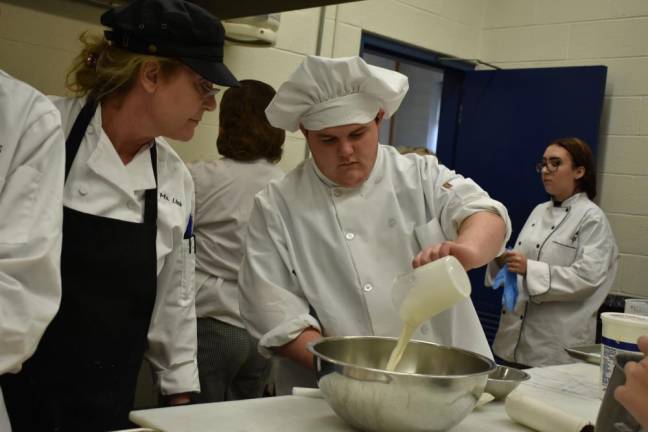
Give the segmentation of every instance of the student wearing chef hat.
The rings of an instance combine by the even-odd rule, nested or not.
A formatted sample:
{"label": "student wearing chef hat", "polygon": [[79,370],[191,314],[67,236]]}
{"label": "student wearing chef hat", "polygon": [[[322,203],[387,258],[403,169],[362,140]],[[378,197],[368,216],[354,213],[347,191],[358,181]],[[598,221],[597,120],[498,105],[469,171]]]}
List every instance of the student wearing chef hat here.
{"label": "student wearing chef hat", "polygon": [[[286,358],[278,372],[278,392],[286,392],[294,385],[313,385],[312,356],[306,349],[306,343],[322,336],[364,335],[398,336],[402,325],[392,301],[391,283],[397,275],[444,256],[455,255],[467,270],[482,266],[501,252],[510,234],[510,223],[506,209],[473,182],[439,164],[435,156],[402,155],[393,147],[378,144],[378,132],[382,119],[395,114],[408,89],[408,79],[400,73],[368,65],[360,57],[328,58],[309,56],[280,88],[265,113],[273,126],[291,131],[302,130],[312,155],[280,181],[271,184],[257,196],[250,221],[245,255],[240,272],[240,310],[249,330],[260,339],[261,352]],[[467,349],[493,358],[472,302],[468,299],[423,324],[412,337]]]}
{"label": "student wearing chef hat", "polygon": [[215,110],[217,86],[238,86],[238,82],[223,63],[224,28],[218,19],[193,3],[180,0],[135,0],[122,7],[109,10],[100,19],[107,28],[103,38],[81,37],[84,46],[68,76],[68,87],[79,97],[55,99],[67,141],[65,183],[63,195],[62,296],[60,311],[46,331],[33,357],[23,365],[21,373],[2,377],[2,388],[14,432],[62,430],[103,431],[129,427],[128,414],[132,408],[138,372],[145,352],[151,364],[162,394],[170,404],[186,403],[199,388],[196,357],[197,345],[194,282],[194,241],[192,235],[194,188],[190,173],[178,155],[161,136],[190,141],[205,112]]}

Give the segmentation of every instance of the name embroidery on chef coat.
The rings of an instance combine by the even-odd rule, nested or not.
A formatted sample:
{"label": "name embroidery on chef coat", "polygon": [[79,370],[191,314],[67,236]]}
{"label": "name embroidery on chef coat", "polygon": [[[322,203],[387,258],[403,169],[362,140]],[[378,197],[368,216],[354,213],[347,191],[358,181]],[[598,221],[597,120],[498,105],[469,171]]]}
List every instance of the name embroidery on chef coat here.
{"label": "name embroidery on chef coat", "polygon": [[177,205],[177,206],[182,207],[182,202],[178,199],[176,197],[172,197],[170,198],[167,194],[163,192],[159,192],[159,198],[160,198]]}

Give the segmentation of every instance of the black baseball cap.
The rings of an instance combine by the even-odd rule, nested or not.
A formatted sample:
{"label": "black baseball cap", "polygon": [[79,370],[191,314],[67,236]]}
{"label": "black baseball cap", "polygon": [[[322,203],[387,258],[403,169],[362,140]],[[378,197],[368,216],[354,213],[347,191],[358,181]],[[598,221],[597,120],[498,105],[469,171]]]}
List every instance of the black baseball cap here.
{"label": "black baseball cap", "polygon": [[197,5],[185,0],[134,0],[125,5],[105,12],[101,17],[101,23],[112,30],[105,31],[105,38],[116,46],[128,51],[156,56],[177,58],[204,78],[215,84],[226,86],[240,86],[239,82],[223,63],[223,48],[225,32],[220,20],[204,9]]}

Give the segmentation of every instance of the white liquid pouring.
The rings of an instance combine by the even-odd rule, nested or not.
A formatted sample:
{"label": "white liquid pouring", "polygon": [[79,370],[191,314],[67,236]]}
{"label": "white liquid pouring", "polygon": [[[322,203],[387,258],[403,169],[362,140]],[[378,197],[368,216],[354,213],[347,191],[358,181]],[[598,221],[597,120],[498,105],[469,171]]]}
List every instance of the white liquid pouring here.
{"label": "white liquid pouring", "polygon": [[395,371],[403,355],[408,344],[412,334],[416,328],[408,325],[404,324],[397,344],[393,350],[388,361],[387,365],[385,369],[388,371]]}
{"label": "white liquid pouring", "polygon": [[471,290],[469,278],[460,262],[452,256],[448,256],[420,267],[407,274],[396,278],[393,290],[398,291],[405,291],[405,296],[399,308],[399,313],[403,326],[398,342],[391,354],[386,367],[386,371],[395,371],[403,356],[413,332],[425,321],[448,309],[461,300],[469,297]]}

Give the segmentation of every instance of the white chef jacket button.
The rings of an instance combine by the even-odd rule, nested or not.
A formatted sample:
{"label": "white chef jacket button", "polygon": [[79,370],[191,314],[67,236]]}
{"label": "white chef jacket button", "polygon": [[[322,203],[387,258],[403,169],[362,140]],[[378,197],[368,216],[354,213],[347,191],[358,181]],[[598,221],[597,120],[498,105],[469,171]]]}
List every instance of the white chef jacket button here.
{"label": "white chef jacket button", "polygon": [[341,190],[337,189],[336,188],[333,192],[333,193],[336,197],[340,197],[343,194]]}
{"label": "white chef jacket button", "polygon": [[421,333],[423,334],[427,334],[429,331],[428,325],[425,324],[421,326]]}
{"label": "white chef jacket button", "polygon": [[394,227],[396,224],[396,220],[392,218],[390,218],[388,222],[388,226],[390,227]]}
{"label": "white chef jacket button", "polygon": [[363,286],[363,290],[366,292],[368,292],[372,290],[373,288],[374,287],[370,284],[366,284]]}
{"label": "white chef jacket button", "polygon": [[353,233],[349,232],[350,233],[346,233],[345,237],[347,240],[351,240],[356,236]]}
{"label": "white chef jacket button", "polygon": [[89,134],[93,134],[95,133],[95,129],[94,126],[90,125],[87,127],[87,131]]}
{"label": "white chef jacket button", "polygon": [[377,184],[381,182],[382,181],[382,177],[377,177],[375,180],[375,184]]}
{"label": "white chef jacket button", "polygon": [[82,196],[86,196],[88,192],[86,188],[82,186],[78,189],[78,193]]}

